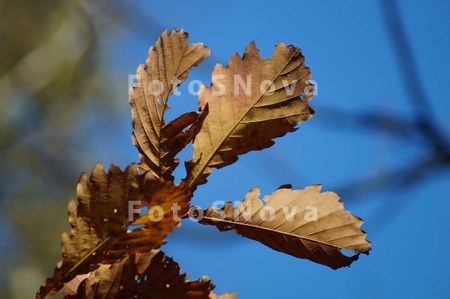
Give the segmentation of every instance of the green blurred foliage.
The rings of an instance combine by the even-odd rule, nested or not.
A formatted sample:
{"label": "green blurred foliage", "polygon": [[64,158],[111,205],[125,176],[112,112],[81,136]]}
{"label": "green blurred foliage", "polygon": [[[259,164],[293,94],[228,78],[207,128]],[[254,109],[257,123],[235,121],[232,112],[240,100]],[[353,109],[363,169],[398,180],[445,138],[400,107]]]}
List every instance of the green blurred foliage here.
{"label": "green blurred foliage", "polygon": [[[113,98],[116,91],[111,69],[102,64],[102,58],[110,48],[101,44],[115,33],[127,21],[120,5],[113,1],[58,1],[0,0],[0,6],[0,223],[0,248],[2,252],[0,259],[0,298],[24,298],[33,296],[38,288],[52,272],[56,262],[60,259],[60,237],[62,230],[68,230],[66,208],[69,199],[75,196],[75,185],[81,170],[90,170],[86,157],[95,150],[86,138],[86,132],[95,124],[85,125],[85,118],[101,110],[102,117],[116,118],[117,113]],[[109,85],[102,84],[109,79]]]}

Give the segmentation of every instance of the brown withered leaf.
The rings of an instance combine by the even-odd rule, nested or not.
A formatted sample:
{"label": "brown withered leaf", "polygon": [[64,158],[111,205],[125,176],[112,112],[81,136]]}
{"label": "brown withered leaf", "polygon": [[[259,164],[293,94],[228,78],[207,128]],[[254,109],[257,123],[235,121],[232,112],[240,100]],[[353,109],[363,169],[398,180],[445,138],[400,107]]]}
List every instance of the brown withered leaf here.
{"label": "brown withered leaf", "polygon": [[[155,184],[150,173],[140,175],[137,170],[138,166],[134,163],[122,172],[117,166],[112,166],[107,174],[99,162],[93,169],[90,179],[84,172],[81,176],[77,188],[78,205],[72,200],[69,205],[69,222],[72,228],[71,234],[64,233],[62,237],[62,259],[51,278],[47,279],[46,285],[42,286],[35,298],[43,298],[48,294],[52,294],[61,289],[64,283],[70,281],[77,275],[87,273],[98,267],[98,263],[109,263],[135,252],[146,252],[159,247],[164,243],[164,239],[179,223],[179,219],[188,213],[190,196],[182,184],[176,186],[171,182]],[[151,215],[155,218],[143,221],[141,226],[129,231],[131,225],[135,225],[134,217],[140,214],[132,213],[145,205],[151,211],[157,211],[163,215]],[[175,204],[178,208],[176,215],[172,209]],[[149,185],[153,186],[154,190],[148,190]]]}
{"label": "brown withered leaf", "polygon": [[230,293],[224,293],[220,295],[217,295],[213,293],[210,294],[210,299],[232,299],[236,298],[237,293],[228,294]]}
{"label": "brown withered leaf", "polygon": [[133,132],[132,138],[134,144],[139,150],[141,162],[140,166],[143,171],[150,170],[155,177],[169,181],[173,180],[171,173],[178,164],[178,160],[174,157],[191,141],[193,131],[183,131],[197,120],[199,113],[193,112],[184,114],[166,125],[164,119],[164,112],[170,108],[167,104],[168,98],[181,83],[186,79],[191,68],[201,63],[210,53],[209,49],[200,43],[188,44],[188,33],[182,30],[178,31],[174,29],[169,33],[165,30],[157,41],[155,46],[150,48],[145,65],[139,65],[136,77],[136,87],[131,88],[129,102],[132,108]]}
{"label": "brown withered leaf", "polygon": [[[219,168],[232,164],[237,160],[239,155],[255,150],[259,150],[269,147],[274,143],[273,139],[294,131],[296,125],[312,117],[313,111],[308,105],[315,87],[309,81],[312,73],[305,65],[305,61],[300,49],[293,46],[287,46],[283,43],[277,44],[273,56],[268,59],[262,59],[253,41],[246,49],[242,58],[236,53],[232,56],[226,68],[219,64],[215,67],[212,77],[213,84],[208,88],[202,86],[199,95],[199,105],[203,113],[200,130],[196,135],[193,143],[194,151],[192,161],[186,163],[188,188],[193,191],[196,186],[205,182],[213,167]],[[248,84],[241,85],[241,81]]]}
{"label": "brown withered leaf", "polygon": [[[262,202],[259,198],[260,192],[258,188],[252,189],[238,207],[234,208],[231,202],[226,203],[222,209],[217,210],[210,206],[204,213],[201,223],[215,226],[222,231],[232,230],[243,236],[260,242],[275,250],[300,258],[308,259],[317,263],[325,265],[335,269],[349,265],[358,258],[360,253],[369,253],[371,244],[365,239],[366,233],[359,228],[364,221],[345,210],[336,193],[332,192],[320,192],[321,185],[313,185],[302,190],[280,189],[265,197]],[[343,254],[341,248],[357,253],[350,257]]]}
{"label": "brown withered leaf", "polygon": [[149,212],[143,215],[136,220],[129,224],[133,225],[144,224],[143,227],[135,229],[131,232],[124,233],[120,234],[110,242],[107,253],[109,258],[116,258],[132,252],[145,252],[149,250],[158,248],[165,243],[164,238],[174,230],[180,223],[180,219],[186,215],[189,211],[190,197],[183,183],[174,186],[173,182],[167,182],[162,185],[153,193],[149,202],[143,201],[142,206],[148,206]]}
{"label": "brown withered leaf", "polygon": [[102,298],[127,298],[178,299],[208,299],[210,293],[214,287],[209,278],[205,277],[201,280],[193,281],[186,280],[186,274],[181,274],[178,264],[159,250],[153,250],[147,253],[139,253],[133,254],[119,262],[111,265],[102,265],[80,284],[76,293],[72,292],[64,294],[66,299],[73,298],[85,299]]}
{"label": "brown withered leaf", "polygon": [[64,284],[60,291],[61,294],[66,295],[72,295],[77,294],[77,291],[80,284],[81,283],[87,278],[88,278],[96,272],[101,273],[103,267],[109,267],[109,265],[100,265],[95,271],[84,274],[78,275],[70,281]]}

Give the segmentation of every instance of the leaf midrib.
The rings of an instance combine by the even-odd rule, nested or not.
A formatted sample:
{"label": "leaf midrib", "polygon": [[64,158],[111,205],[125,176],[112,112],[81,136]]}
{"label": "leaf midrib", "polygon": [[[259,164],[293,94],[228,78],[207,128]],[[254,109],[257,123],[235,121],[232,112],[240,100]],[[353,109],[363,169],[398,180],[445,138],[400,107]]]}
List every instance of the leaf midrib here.
{"label": "leaf midrib", "polygon": [[235,226],[250,227],[256,230],[261,230],[278,233],[280,234],[289,236],[295,238],[306,240],[323,245],[332,247],[336,248],[340,250],[342,249],[349,250],[344,247],[335,245],[330,243],[310,238],[309,237],[296,235],[288,232],[285,232],[253,224],[245,223],[229,220],[221,219],[213,217],[203,216],[203,219],[206,219],[214,222],[225,223]]}

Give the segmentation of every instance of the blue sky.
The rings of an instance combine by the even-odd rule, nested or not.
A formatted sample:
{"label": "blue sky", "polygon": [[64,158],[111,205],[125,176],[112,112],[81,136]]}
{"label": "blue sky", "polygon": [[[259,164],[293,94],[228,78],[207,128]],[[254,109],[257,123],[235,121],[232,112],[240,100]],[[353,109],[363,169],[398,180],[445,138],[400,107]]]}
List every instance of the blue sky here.
{"label": "blue sky", "polygon": [[[333,112],[345,111],[347,116],[361,112],[387,113],[397,119],[413,119],[414,109],[403,84],[402,75],[388,32],[379,1],[231,1],[141,1],[135,6],[140,9],[136,16],[145,28],[135,34],[124,32],[118,35],[120,45],[110,59],[123,76],[122,94],[115,99],[123,110],[120,120],[122,127],[112,133],[116,138],[115,151],[103,157],[102,162],[124,165],[137,160],[137,153],[130,141],[130,114],[127,99],[127,76],[134,73],[138,64],[145,61],[147,50],[163,29],[182,28],[189,32],[191,42],[201,42],[210,47],[212,54],[203,65],[192,71],[189,79],[197,79],[209,84],[211,72],[216,62],[226,64],[233,51],[242,54],[249,41],[254,40],[263,57],[269,57],[278,41],[301,47],[318,87],[318,93],[310,103],[317,113],[296,132],[277,140],[271,149],[242,156],[235,165],[214,171],[207,184],[199,187],[193,203],[205,207],[214,200],[241,200],[252,187],[259,186],[264,194],[270,194],[281,184],[291,183],[298,189],[317,182],[323,184],[323,190],[350,190],[342,187],[361,179],[388,170],[410,165],[428,153],[421,140],[401,138],[375,130],[365,130],[356,122],[346,124],[346,116],[334,116]],[[349,268],[334,271],[323,266],[281,254],[253,241],[242,238],[230,232],[221,234],[214,227],[203,227],[188,220],[171,236],[163,250],[177,261],[192,280],[208,275],[217,286],[216,292],[238,292],[238,298],[449,298],[448,278],[450,265],[450,217],[450,172],[448,168],[404,187],[382,188],[376,192],[356,197],[350,192],[340,193],[348,210],[366,220],[363,226],[374,246],[370,256],[363,256]],[[436,123],[450,134],[450,49],[449,20],[450,1],[399,1],[401,14],[423,85],[429,98]],[[185,93],[180,97],[172,98],[170,116],[197,107],[197,99]],[[190,158],[188,149],[181,160]],[[179,179],[183,177],[183,169],[177,171]]]}

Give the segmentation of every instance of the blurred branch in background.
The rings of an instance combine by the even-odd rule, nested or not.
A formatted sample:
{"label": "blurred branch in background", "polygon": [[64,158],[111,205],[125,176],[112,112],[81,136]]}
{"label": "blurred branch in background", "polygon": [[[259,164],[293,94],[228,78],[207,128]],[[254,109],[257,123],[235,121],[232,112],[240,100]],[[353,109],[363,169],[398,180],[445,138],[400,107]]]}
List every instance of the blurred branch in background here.
{"label": "blurred branch in background", "polygon": [[[351,112],[325,107],[318,108],[325,116],[333,127],[339,125],[343,128],[347,127],[352,130],[356,127],[373,132],[377,131],[403,140],[405,148],[414,144],[426,150],[427,155],[415,157],[411,162],[396,169],[390,169],[367,177],[363,177],[337,188],[338,192],[354,199],[373,194],[389,189],[393,191],[413,185],[429,177],[439,175],[440,171],[450,168],[450,132],[445,132],[444,126],[439,123],[433,111],[439,107],[432,107],[431,100],[425,90],[419,73],[412,46],[408,38],[397,0],[379,0],[380,5],[384,18],[386,32],[390,39],[394,53],[397,59],[406,95],[410,102],[410,106],[413,113],[413,119],[401,119],[392,111],[388,113],[367,112],[363,113]],[[373,216],[374,219],[383,219],[387,221],[380,221],[385,227],[395,216],[395,211],[413,201],[392,204],[392,200],[383,200]],[[390,211],[388,218],[385,211]]]}
{"label": "blurred branch in background", "polygon": [[[389,134],[406,136],[408,142],[419,142],[423,147],[428,149],[429,154],[425,157],[417,157],[416,162],[388,175],[399,183],[399,187],[415,183],[429,173],[450,167],[450,143],[449,134],[438,121],[434,114],[431,100],[427,94],[423,85],[413,53],[412,47],[407,35],[397,1],[393,0],[379,0],[385,20],[387,34],[390,38],[394,52],[397,58],[405,90],[415,117],[412,121],[402,120],[397,119],[393,116],[371,113],[356,116],[362,126],[374,130],[380,130]],[[366,186],[372,184],[373,178],[367,178],[365,183],[358,182],[349,186],[344,190],[351,190],[355,185]],[[381,174],[376,177],[385,176],[389,174]]]}

